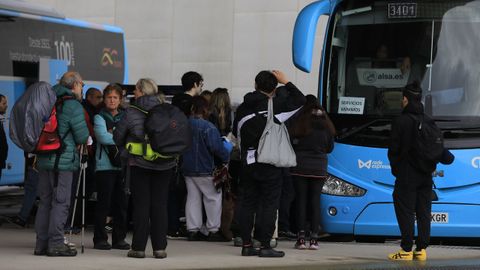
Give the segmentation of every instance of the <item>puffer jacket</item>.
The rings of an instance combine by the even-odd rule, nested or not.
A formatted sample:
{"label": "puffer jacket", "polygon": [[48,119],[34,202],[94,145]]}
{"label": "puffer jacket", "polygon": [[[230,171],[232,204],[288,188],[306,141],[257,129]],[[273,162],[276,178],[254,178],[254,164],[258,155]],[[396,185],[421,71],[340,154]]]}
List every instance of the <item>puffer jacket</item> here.
{"label": "puffer jacket", "polygon": [[[79,154],[77,149],[77,145],[85,144],[87,141],[89,136],[89,132],[85,117],[84,110],[80,102],[75,99],[64,100],[62,107],[59,109],[57,118],[58,124],[58,131],[60,138],[63,138],[64,150],[59,157],[58,170],[63,171],[74,171],[79,169]],[[38,154],[37,163],[39,169],[50,170],[54,170],[55,161],[57,154],[54,153],[50,154]],[[60,85],[56,85],[52,88],[56,93],[58,98],[65,96],[73,96],[72,90]]]}
{"label": "puffer jacket", "polygon": [[95,158],[96,156],[96,171],[116,170],[120,170],[121,168],[113,166],[110,161],[106,148],[101,145],[115,145],[113,138],[113,134],[109,132],[108,133],[106,119],[114,123],[118,123],[124,114],[121,110],[117,115],[113,116],[106,110],[102,110],[99,114],[95,115],[94,122],[94,130],[97,143]]}
{"label": "puffer jacket", "polygon": [[[144,123],[147,115],[135,108],[129,107],[126,111],[124,116],[116,125],[113,135],[113,139],[118,146],[125,147],[127,143],[132,142],[142,143],[145,142],[145,138]],[[176,166],[176,160],[172,159],[158,159],[154,162],[145,160],[140,156],[130,155],[125,149],[122,154],[122,156],[128,159],[128,164],[131,166],[137,166],[145,169],[158,170],[165,170],[170,169]],[[157,96],[150,95],[148,96],[143,96],[137,99],[134,105],[146,111],[148,111],[161,103]]]}

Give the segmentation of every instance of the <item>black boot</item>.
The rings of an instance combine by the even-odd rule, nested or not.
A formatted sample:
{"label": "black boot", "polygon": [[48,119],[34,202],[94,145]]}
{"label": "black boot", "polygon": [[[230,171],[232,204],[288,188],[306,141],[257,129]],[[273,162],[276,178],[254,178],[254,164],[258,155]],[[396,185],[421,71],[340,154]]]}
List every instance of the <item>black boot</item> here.
{"label": "black boot", "polygon": [[260,249],[259,253],[259,257],[263,257],[278,258],[286,256],[284,255],[286,254],[282,251],[278,251],[270,247],[264,247]]}

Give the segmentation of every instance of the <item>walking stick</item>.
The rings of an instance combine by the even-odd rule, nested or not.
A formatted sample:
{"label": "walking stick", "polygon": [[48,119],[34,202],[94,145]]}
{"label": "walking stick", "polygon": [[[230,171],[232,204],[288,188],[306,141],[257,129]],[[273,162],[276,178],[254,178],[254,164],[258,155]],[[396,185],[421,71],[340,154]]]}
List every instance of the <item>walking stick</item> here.
{"label": "walking stick", "polygon": [[83,180],[82,187],[83,191],[82,192],[82,221],[81,242],[81,252],[83,255],[84,251],[84,243],[85,223],[85,196],[86,186],[85,188],[86,180],[86,169],[88,166],[88,162],[87,164],[88,158],[88,151],[86,146],[82,145],[80,153],[81,155],[80,164],[82,179]]}
{"label": "walking stick", "polygon": [[87,149],[83,144],[80,148],[80,171],[77,183],[77,187],[76,189],[74,206],[72,216],[70,230],[70,236],[71,238],[76,214],[76,210],[78,201],[78,197],[80,189],[80,184],[82,184],[82,220],[81,243],[81,252],[84,253],[84,240],[85,218],[85,191],[86,169],[88,165],[87,161],[88,159],[88,154]]}

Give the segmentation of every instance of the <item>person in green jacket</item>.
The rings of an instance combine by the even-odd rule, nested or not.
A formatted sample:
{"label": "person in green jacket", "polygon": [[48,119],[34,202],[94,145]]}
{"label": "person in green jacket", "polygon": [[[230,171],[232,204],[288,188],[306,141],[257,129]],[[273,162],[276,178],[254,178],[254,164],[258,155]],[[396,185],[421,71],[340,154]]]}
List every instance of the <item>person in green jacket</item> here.
{"label": "person in green jacket", "polygon": [[35,226],[37,237],[34,255],[62,256],[75,256],[78,252],[64,243],[64,229],[66,221],[68,217],[72,187],[73,173],[79,169],[80,162],[79,151],[79,145],[86,144],[89,137],[89,131],[87,125],[83,108],[80,102],[84,84],[80,75],[76,72],[67,72],[62,77],[59,83],[53,87],[58,99],[68,96],[75,97],[64,99],[63,105],[57,109],[58,135],[62,139],[63,149],[62,153],[43,154],[39,154],[37,160],[37,165],[39,172],[38,194],[40,201],[36,217]]}

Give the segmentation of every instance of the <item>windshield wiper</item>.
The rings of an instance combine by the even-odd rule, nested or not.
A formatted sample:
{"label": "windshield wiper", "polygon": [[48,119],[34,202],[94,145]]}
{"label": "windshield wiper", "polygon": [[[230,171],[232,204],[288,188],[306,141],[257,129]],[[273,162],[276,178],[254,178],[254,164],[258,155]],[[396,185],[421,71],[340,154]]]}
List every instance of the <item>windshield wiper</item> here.
{"label": "windshield wiper", "polygon": [[338,140],[342,140],[355,134],[372,125],[377,122],[381,121],[385,121],[387,119],[377,119],[370,121],[358,127],[352,129],[338,136]]}

